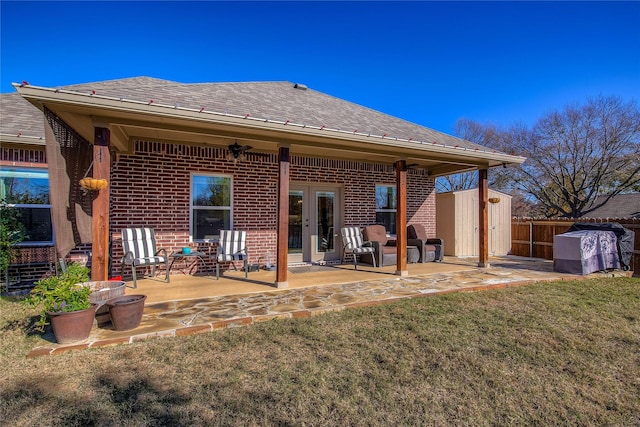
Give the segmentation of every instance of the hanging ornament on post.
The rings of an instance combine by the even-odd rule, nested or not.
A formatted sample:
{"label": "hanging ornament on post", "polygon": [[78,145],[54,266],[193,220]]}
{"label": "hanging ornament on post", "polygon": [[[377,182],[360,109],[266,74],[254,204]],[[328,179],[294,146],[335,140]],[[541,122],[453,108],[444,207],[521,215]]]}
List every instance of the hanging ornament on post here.
{"label": "hanging ornament on post", "polygon": [[105,179],[88,178],[84,178],[79,181],[80,186],[85,190],[96,191],[104,189],[108,187],[108,181]]}
{"label": "hanging ornament on post", "polygon": [[93,161],[92,161],[83,178],[79,181],[79,185],[84,189],[88,191],[97,191],[105,189],[108,185],[108,181],[105,179],[100,179],[89,177],[87,176],[93,165]]}

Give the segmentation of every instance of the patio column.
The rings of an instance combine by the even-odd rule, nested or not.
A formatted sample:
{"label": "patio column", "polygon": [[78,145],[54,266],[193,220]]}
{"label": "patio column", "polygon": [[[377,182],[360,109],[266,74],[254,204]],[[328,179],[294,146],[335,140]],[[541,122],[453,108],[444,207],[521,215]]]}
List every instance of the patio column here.
{"label": "patio column", "polygon": [[479,192],[479,258],[478,267],[490,267],[488,256],[488,178],[487,180],[488,173],[488,169],[480,169],[479,172],[478,188]]}
{"label": "patio column", "polygon": [[288,264],[288,254],[289,194],[290,169],[289,156],[289,147],[281,146],[279,149],[279,170],[278,183],[277,206],[277,248],[276,271],[276,281],[275,283],[277,288],[288,288],[287,270]]}
{"label": "patio column", "polygon": [[108,128],[99,127],[95,127],[93,153],[93,178],[100,179],[106,179],[108,183],[106,188],[98,191],[97,195],[92,203],[92,256],[91,279],[94,281],[101,281],[108,280],[109,246],[109,208],[110,192],[110,167],[111,163],[109,147],[110,143],[110,132]]}
{"label": "patio column", "polygon": [[396,213],[397,265],[396,275],[404,276],[408,276],[407,265],[407,229],[406,224],[407,210],[406,206],[407,200],[407,168],[405,160],[398,160],[395,165],[396,173],[396,183],[397,189],[396,194],[397,198],[396,203]]}

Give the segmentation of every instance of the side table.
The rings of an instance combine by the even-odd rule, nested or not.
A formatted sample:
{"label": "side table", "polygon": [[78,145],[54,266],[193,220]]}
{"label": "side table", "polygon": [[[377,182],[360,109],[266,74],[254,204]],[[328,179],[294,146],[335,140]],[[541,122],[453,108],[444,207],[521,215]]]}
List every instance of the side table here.
{"label": "side table", "polygon": [[[189,275],[193,269],[193,268],[197,266],[199,261],[203,267],[203,271],[207,271],[207,266],[204,258],[207,256],[204,252],[194,251],[189,252],[191,253],[175,252],[170,255],[170,258],[172,258],[171,262],[169,266],[169,272],[177,260],[185,260],[185,268],[189,267],[188,268]],[[189,264],[189,258],[195,258],[191,264]],[[185,269],[181,271],[185,274]]]}

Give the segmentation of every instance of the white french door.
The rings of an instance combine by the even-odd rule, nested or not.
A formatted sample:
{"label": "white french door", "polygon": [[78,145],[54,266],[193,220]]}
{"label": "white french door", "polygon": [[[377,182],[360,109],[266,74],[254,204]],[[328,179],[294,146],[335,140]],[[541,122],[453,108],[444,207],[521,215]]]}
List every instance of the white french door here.
{"label": "white french door", "polygon": [[329,185],[315,184],[309,185],[291,184],[289,194],[289,226],[288,259],[289,263],[302,262],[313,262],[335,260],[340,258],[339,240],[337,237],[340,221],[341,192],[339,187]]}

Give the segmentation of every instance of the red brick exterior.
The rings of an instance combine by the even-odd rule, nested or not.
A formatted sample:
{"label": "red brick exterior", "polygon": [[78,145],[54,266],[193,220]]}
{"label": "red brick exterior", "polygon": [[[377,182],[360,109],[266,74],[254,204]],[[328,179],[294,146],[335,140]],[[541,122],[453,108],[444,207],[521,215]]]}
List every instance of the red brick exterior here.
{"label": "red brick exterior", "polygon": [[[233,224],[236,229],[247,230],[251,263],[265,262],[268,253],[275,262],[276,246],[276,195],[278,167],[277,154],[247,153],[246,158],[235,163],[226,159],[227,149],[158,142],[136,141],[133,154],[115,155],[110,186],[111,195],[112,271],[114,275],[120,274],[120,260],[122,253],[120,234],[122,228],[135,227],[150,227],[155,229],[159,247],[165,247],[169,253],[189,244],[190,186],[190,174],[225,174],[233,177]],[[375,222],[375,186],[379,184],[395,185],[395,172],[392,164],[372,164],[359,161],[303,157],[291,155],[291,183],[330,183],[343,188],[343,226],[364,226]],[[408,171],[408,223],[422,223],[429,234],[435,236],[435,180],[421,170]],[[24,162],[36,160],[41,164],[45,161],[43,148],[31,150],[2,149],[2,160],[5,165],[8,160]],[[191,243],[192,248],[212,253],[214,249],[210,244]],[[71,259],[84,260],[81,252],[88,252],[88,246],[72,251]]]}
{"label": "red brick exterior", "polygon": [[16,147],[6,146],[0,148],[0,165],[14,166],[33,167],[37,166],[38,167],[46,166],[46,155],[44,146],[32,147]]}
{"label": "red brick exterior", "polygon": [[[276,196],[278,163],[276,154],[247,153],[247,158],[236,162],[226,159],[227,149],[154,142],[137,141],[134,154],[121,154],[113,167],[111,185],[112,208],[111,213],[111,226],[113,243],[113,260],[121,258],[120,231],[123,227],[154,227],[159,246],[171,252],[189,244],[189,214],[190,174],[225,174],[233,177],[233,228],[247,230],[251,263],[265,261],[268,253],[276,255]],[[375,222],[375,184],[395,185],[395,173],[392,165],[370,164],[363,162],[303,157],[291,155],[291,183],[331,183],[343,187],[343,225],[366,225]],[[435,202],[434,179],[429,177],[421,170],[410,170],[408,174],[408,223],[422,223],[430,234],[435,236]],[[211,252],[211,246],[193,243],[192,247]]]}

